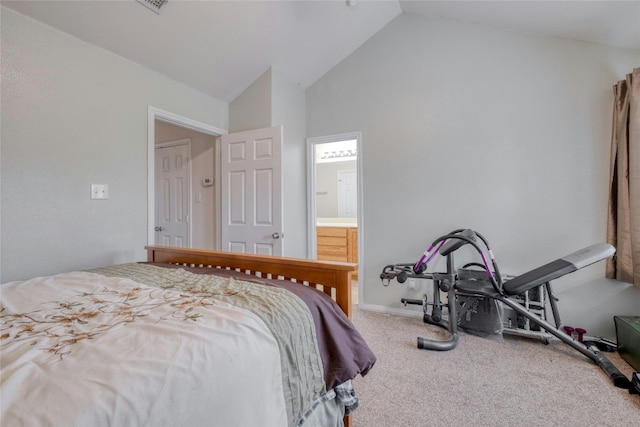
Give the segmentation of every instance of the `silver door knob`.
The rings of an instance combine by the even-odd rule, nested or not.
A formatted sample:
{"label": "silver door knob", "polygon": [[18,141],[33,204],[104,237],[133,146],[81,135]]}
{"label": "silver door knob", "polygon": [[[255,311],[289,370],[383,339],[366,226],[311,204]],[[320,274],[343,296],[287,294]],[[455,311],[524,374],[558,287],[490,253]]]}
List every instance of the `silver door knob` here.
{"label": "silver door knob", "polygon": [[275,231],[272,235],[272,238],[275,239],[279,239],[281,237],[280,233],[276,232]]}
{"label": "silver door knob", "polygon": [[159,226],[156,226],[155,229],[155,231],[163,231],[163,227]]}

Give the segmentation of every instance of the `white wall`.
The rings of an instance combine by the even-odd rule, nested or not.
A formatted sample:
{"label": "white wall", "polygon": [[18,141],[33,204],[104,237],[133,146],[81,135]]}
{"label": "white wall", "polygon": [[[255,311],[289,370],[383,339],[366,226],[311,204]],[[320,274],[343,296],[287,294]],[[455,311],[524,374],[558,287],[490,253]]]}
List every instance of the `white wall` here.
{"label": "white wall", "polygon": [[[145,259],[144,245],[147,241],[147,117],[149,105],[223,129],[228,126],[228,107],[226,103],[203,94],[150,70],[2,7],[1,15],[2,101],[1,218],[1,282],[72,270]],[[105,201],[90,200],[89,189],[92,183],[109,184],[110,198]]]}
{"label": "white wall", "polygon": [[191,140],[191,171],[192,177],[191,198],[192,202],[191,213],[192,239],[191,246],[195,248],[215,249],[215,220],[216,214],[215,207],[216,195],[214,186],[204,186],[202,183],[205,178],[215,179],[215,143],[216,137],[206,134],[160,121],[155,122],[155,144],[174,141],[187,138]]}
{"label": "white wall", "polygon": [[[307,136],[314,137],[353,131],[363,131],[363,238],[361,265],[364,300],[366,307],[405,312],[399,302],[406,289],[396,283],[385,289],[377,278],[384,264],[415,261],[433,239],[455,228],[472,227],[488,237],[503,272],[520,273],[590,244],[605,241],[612,95],[612,85],[640,63],[640,52],[606,47],[587,43],[506,32],[491,28],[402,14],[307,90]],[[556,281],[555,288],[567,294],[561,304],[577,309],[572,295],[582,292],[576,284],[603,277],[604,262]],[[626,284],[605,283],[587,290],[590,299],[608,313],[624,308],[617,296]],[[613,321],[592,323],[588,313],[574,310],[565,323],[611,333]],[[626,294],[640,306],[640,292],[631,289]]]}

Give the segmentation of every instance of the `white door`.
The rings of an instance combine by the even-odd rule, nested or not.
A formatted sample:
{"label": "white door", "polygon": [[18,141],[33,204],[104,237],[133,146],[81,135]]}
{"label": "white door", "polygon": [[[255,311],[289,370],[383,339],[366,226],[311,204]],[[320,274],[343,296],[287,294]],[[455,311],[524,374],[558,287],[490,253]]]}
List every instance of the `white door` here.
{"label": "white door", "polygon": [[345,170],[341,171],[338,171],[338,217],[344,217],[353,218],[357,217],[357,171],[353,170]]}
{"label": "white door", "polygon": [[190,151],[189,140],[183,140],[157,146],[155,150],[156,202],[155,242],[159,245],[178,247],[190,247],[190,208],[191,204],[190,197],[190,168],[189,163]]}
{"label": "white door", "polygon": [[273,127],[230,134],[221,136],[221,184],[220,188],[222,201],[221,224],[221,232],[222,250],[226,251],[281,256],[283,252],[282,185],[281,153],[282,149],[282,127]]}

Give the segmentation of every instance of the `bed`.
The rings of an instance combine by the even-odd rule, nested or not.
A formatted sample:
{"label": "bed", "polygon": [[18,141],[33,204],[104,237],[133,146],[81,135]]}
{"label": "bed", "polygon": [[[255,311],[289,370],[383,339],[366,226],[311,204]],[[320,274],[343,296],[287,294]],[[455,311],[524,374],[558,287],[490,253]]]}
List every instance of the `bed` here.
{"label": "bed", "polygon": [[155,246],[147,246],[147,262],[124,264],[2,284],[0,347],[1,364],[0,415],[3,425],[130,426],[330,426],[351,425],[350,413],[359,405],[351,379],[367,374],[377,360],[351,322],[351,277],[355,268],[354,264]]}

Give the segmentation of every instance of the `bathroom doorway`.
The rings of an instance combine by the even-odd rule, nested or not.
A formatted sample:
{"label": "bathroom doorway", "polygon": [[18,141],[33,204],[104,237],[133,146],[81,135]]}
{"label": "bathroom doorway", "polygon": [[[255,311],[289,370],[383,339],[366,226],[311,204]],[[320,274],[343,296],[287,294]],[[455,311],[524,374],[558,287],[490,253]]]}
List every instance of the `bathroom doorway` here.
{"label": "bathroom doorway", "polygon": [[359,243],[362,232],[361,226],[362,202],[361,168],[360,163],[361,133],[351,133],[308,139],[308,160],[309,228],[308,235],[309,247],[308,252],[311,259],[358,263],[361,258],[361,247]]}

